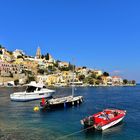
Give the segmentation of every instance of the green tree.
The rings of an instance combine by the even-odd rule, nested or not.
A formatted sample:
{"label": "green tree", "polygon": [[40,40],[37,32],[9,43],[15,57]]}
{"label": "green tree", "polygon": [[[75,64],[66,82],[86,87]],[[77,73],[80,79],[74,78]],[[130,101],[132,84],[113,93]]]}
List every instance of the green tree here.
{"label": "green tree", "polygon": [[85,75],[80,75],[78,79],[81,81],[83,81],[85,79]]}
{"label": "green tree", "polygon": [[132,80],[132,84],[135,85],[136,83],[136,81],[134,80]]}
{"label": "green tree", "polygon": [[104,76],[108,77],[109,75],[109,73],[105,72],[104,71],[103,76]]}
{"label": "green tree", "polygon": [[69,70],[73,71],[74,68],[75,70],[75,66],[73,65],[69,62]]}
{"label": "green tree", "polygon": [[124,84],[128,84],[128,80],[126,79],[124,79],[123,82]]}
{"label": "green tree", "polygon": [[89,76],[84,79],[84,83],[91,84],[91,85],[94,84],[94,79],[91,77]]}
{"label": "green tree", "polygon": [[82,69],[86,69],[88,67],[84,66],[83,65]]}
{"label": "green tree", "polygon": [[17,58],[22,58],[23,60],[23,56],[19,55],[18,54]]}
{"label": "green tree", "polygon": [[30,83],[31,81],[35,81],[35,77],[33,76],[28,76],[27,81],[26,79],[26,83]]}
{"label": "green tree", "polygon": [[3,47],[0,43],[0,48],[4,48]]}
{"label": "green tree", "polygon": [[99,76],[98,75],[97,80],[102,80],[102,78],[103,77]]}
{"label": "green tree", "polygon": [[95,84],[94,83],[94,80],[93,79],[89,79],[88,83],[91,85]]}
{"label": "green tree", "polygon": [[19,80],[17,78],[15,81],[14,79],[14,84],[17,85],[19,84]]}
{"label": "green tree", "polygon": [[14,53],[11,51],[6,51],[11,55]]}
{"label": "green tree", "polygon": [[44,70],[42,69],[38,69],[38,73],[43,75],[44,74]]}
{"label": "green tree", "polygon": [[48,53],[44,56],[46,60],[49,60],[49,53]]}
{"label": "green tree", "polygon": [[96,79],[96,75],[97,74],[93,73],[92,72],[91,77]]}
{"label": "green tree", "polygon": [[97,85],[101,84],[100,83],[100,81],[98,80],[94,83]]}
{"label": "green tree", "polygon": [[43,60],[45,56],[43,55],[41,55],[41,57]]}
{"label": "green tree", "polygon": [[2,54],[2,50],[0,50],[0,54]]}
{"label": "green tree", "polygon": [[69,71],[70,70],[69,67],[60,67],[59,70],[62,71]]}
{"label": "green tree", "polygon": [[59,67],[58,66],[59,61],[57,60],[54,64],[55,67]]}

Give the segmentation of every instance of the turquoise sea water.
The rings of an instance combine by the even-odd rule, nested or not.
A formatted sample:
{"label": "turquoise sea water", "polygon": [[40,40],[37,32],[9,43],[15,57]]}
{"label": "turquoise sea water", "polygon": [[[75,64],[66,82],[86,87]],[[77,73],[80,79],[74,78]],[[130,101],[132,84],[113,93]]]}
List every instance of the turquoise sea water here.
{"label": "turquoise sea water", "polygon": [[[84,102],[80,106],[69,108],[56,110],[52,110],[44,112],[40,111],[38,112],[34,112],[33,109],[34,106],[39,105],[39,101],[25,102],[22,103],[18,102],[11,102],[9,98],[10,93],[17,91],[24,90],[20,88],[0,88],[0,140],[55,140],[59,139],[76,140],[139,140],[140,138],[140,86],[135,87],[104,87],[92,88],[94,87],[86,88],[87,87],[76,88],[75,95],[82,95],[84,98]],[[122,123],[103,132],[98,132],[93,130],[87,131],[82,132],[68,137],[62,137],[77,131],[84,130],[80,123],[80,119],[92,114],[100,111],[106,108],[111,108],[109,107],[123,109],[127,110],[127,115]],[[56,89],[57,91],[55,96],[62,96],[71,94],[71,88],[59,88],[61,89]]]}

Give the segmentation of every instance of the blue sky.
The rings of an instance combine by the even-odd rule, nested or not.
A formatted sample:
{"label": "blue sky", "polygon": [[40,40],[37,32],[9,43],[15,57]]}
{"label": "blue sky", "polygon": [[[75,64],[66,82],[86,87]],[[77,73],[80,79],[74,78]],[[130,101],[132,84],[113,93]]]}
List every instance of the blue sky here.
{"label": "blue sky", "polygon": [[131,79],[135,79],[140,83],[140,66],[139,62],[140,46],[140,0],[72,0],[0,0],[0,44],[4,45],[7,49],[11,50],[15,50],[16,48],[24,50],[27,54],[31,55],[35,55],[36,49],[39,43],[42,53],[50,52],[54,58],[65,61],[73,61],[74,58],[74,63],[80,66],[87,66],[91,68],[99,69],[110,72],[111,74],[115,74],[120,75],[125,78]]}

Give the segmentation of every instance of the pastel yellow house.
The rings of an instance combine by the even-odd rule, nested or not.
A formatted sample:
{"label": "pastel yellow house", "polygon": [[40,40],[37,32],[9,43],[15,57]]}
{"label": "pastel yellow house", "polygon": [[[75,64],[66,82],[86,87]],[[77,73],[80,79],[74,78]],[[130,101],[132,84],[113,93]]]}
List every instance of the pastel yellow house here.
{"label": "pastel yellow house", "polygon": [[58,76],[54,74],[50,75],[49,74],[46,80],[46,84],[49,86],[54,85],[56,82],[57,84]]}
{"label": "pastel yellow house", "polygon": [[12,63],[19,65],[22,64],[24,60],[22,59],[24,58],[17,58],[19,59],[14,59],[16,60]]}
{"label": "pastel yellow house", "polygon": [[103,76],[101,77],[104,85],[112,85],[112,77],[108,76]]}
{"label": "pastel yellow house", "polygon": [[104,75],[102,74],[104,73],[100,70],[94,70],[94,74],[95,73],[97,77],[100,76]]}

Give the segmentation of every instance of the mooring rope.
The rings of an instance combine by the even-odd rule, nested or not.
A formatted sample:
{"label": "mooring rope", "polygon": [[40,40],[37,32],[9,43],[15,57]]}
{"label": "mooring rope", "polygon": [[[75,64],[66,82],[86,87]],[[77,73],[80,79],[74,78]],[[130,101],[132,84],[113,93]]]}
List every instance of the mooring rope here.
{"label": "mooring rope", "polygon": [[67,135],[65,135],[61,137],[60,136],[57,140],[63,139],[71,136],[85,131],[94,127],[95,126],[90,126],[92,127],[89,127],[85,129],[71,133]]}

